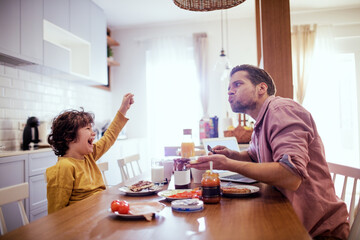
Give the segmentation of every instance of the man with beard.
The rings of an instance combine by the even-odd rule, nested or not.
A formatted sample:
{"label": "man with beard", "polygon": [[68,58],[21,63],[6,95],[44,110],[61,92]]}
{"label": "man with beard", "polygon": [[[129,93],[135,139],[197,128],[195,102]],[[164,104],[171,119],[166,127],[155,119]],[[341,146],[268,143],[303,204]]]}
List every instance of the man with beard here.
{"label": "man with beard", "polygon": [[199,169],[208,169],[209,161],[213,161],[214,169],[230,170],[259,181],[275,186],[291,203],[296,213],[311,236],[315,239],[347,239],[349,232],[348,214],[346,204],[336,196],[334,187],[326,161],[324,147],[311,114],[299,104],[288,98],[275,97],[276,88],[271,77],[266,71],[251,65],[241,65],[233,68],[230,74],[230,81],[228,89],[228,100],[234,112],[248,114],[256,121],[249,148],[245,151],[239,152],[230,150],[223,146],[217,146],[213,149],[215,153],[199,158],[197,163],[190,166]]}

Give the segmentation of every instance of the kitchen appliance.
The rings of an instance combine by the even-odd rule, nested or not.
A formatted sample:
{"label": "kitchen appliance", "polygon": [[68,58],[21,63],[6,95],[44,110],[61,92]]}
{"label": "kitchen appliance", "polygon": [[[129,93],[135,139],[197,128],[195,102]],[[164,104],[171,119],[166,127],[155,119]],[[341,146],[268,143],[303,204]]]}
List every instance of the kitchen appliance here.
{"label": "kitchen appliance", "polygon": [[48,133],[48,122],[44,121],[40,121],[39,124],[38,130],[39,134],[39,140],[41,145],[47,145],[48,143],[47,144],[47,139],[49,134]]}
{"label": "kitchen appliance", "polygon": [[29,117],[25,126],[23,134],[23,142],[22,149],[25,150],[29,150],[29,145],[30,143],[34,143],[34,149],[37,148],[39,141],[40,143],[39,136],[39,130],[38,132],[39,120],[35,117]]}

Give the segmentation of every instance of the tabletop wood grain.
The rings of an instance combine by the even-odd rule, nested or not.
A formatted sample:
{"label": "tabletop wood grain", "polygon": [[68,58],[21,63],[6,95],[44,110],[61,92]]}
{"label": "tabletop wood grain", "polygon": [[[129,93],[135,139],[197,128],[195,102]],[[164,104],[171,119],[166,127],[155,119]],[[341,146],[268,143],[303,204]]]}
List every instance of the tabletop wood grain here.
{"label": "tabletop wood grain", "polygon": [[[311,239],[296,215],[289,201],[273,187],[262,183],[255,183],[260,188],[259,192],[250,197],[238,198],[222,198],[219,204],[205,204],[204,211],[193,213],[182,213],[172,211],[170,203],[155,194],[148,196],[138,197],[124,196],[119,190],[120,184],[68,207],[23,226],[0,237],[1,240],[10,239],[44,239],[48,240],[63,239],[182,239],[291,239]],[[118,217],[108,211],[111,202],[116,199],[125,200],[130,202],[141,201],[159,201],[167,205],[160,213],[156,214],[151,222],[144,219],[126,219]],[[151,178],[145,174],[126,183],[130,184],[136,182],[140,179],[148,180]],[[173,183],[163,188],[173,189]],[[198,183],[191,186],[197,187]]]}

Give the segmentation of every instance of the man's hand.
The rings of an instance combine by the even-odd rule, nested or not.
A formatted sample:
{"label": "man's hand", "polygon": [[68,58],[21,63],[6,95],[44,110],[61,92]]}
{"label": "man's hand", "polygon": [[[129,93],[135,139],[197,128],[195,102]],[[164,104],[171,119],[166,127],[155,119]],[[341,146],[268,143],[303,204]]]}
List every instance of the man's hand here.
{"label": "man's hand", "polygon": [[232,158],[233,153],[234,154],[233,152],[235,151],[228,149],[228,148],[224,146],[218,145],[219,146],[215,146],[213,149],[213,150],[216,154],[220,154],[225,156],[229,158]]}

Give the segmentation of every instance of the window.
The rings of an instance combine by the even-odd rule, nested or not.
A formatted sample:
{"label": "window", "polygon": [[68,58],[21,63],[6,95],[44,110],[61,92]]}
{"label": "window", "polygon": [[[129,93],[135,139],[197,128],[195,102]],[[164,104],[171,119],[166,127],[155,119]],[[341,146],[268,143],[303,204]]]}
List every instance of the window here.
{"label": "window", "polygon": [[[303,104],[305,108],[309,110],[314,118],[320,135],[324,144],[327,161],[355,167],[359,168],[359,142],[357,92],[355,60],[355,56],[354,52],[339,53],[339,42],[336,44],[323,44],[330,41],[324,42],[321,44],[315,45],[313,66],[307,90]],[[333,40],[333,35],[327,36]],[[322,35],[323,39],[325,39],[325,35]]]}
{"label": "window", "polygon": [[200,91],[195,68],[194,57],[191,38],[181,37],[172,37],[153,40],[149,45],[149,49],[146,54],[146,61],[147,115],[149,156],[163,156],[164,152],[164,146],[180,146],[182,138],[182,129],[187,128],[191,128],[193,133],[193,138],[198,140],[199,124],[202,114],[202,110],[200,100]]}

